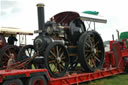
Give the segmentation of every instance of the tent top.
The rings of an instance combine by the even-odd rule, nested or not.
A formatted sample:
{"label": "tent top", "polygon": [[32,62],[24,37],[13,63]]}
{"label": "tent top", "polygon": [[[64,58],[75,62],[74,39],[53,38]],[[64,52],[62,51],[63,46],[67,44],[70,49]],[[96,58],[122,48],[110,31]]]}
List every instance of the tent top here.
{"label": "tent top", "polygon": [[33,31],[23,30],[18,28],[10,27],[0,27],[0,33],[3,34],[7,35],[14,34],[14,35],[19,34],[29,35],[33,35]]}

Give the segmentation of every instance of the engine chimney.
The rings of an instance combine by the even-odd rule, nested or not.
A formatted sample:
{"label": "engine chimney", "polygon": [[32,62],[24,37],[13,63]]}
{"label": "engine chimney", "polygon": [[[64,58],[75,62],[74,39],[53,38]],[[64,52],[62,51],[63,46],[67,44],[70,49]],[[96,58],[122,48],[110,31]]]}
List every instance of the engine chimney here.
{"label": "engine chimney", "polygon": [[39,30],[38,31],[39,35],[42,35],[43,34],[45,30],[44,31],[45,26],[45,22],[44,11],[44,4],[42,3],[38,3],[40,4],[37,4],[38,18],[38,22]]}

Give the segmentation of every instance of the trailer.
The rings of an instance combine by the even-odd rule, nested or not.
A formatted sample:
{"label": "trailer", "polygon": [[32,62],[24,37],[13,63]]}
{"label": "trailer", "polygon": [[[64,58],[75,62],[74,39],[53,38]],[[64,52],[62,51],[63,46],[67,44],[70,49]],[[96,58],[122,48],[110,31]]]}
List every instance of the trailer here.
{"label": "trailer", "polygon": [[124,48],[123,44],[122,43],[124,42],[116,41],[110,41],[110,47],[111,51],[105,53],[105,61],[102,69],[98,69],[94,72],[93,73],[77,72],[72,72],[67,73],[62,77],[57,78],[51,77],[47,69],[27,69],[17,70],[19,69],[12,70],[8,69],[4,70],[0,70],[0,84],[5,85],[65,85],[78,84],[84,82],[91,81],[97,79],[106,78],[104,77],[112,76],[114,75],[123,73],[128,72],[128,49]]}

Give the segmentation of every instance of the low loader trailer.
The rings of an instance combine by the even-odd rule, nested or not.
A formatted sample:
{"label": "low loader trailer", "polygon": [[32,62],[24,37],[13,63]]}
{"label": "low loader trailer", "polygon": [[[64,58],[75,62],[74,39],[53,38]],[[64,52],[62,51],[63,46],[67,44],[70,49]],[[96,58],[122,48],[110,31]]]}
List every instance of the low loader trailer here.
{"label": "low loader trailer", "polygon": [[127,50],[123,43],[124,42],[118,41],[110,41],[110,51],[105,53],[105,61],[103,65],[102,69],[98,69],[94,72],[90,73],[80,72],[72,72],[67,73],[62,77],[57,78],[51,77],[47,69],[19,69],[21,70],[15,69],[11,70],[11,69],[0,70],[0,85],[65,85],[78,84],[84,82],[90,81],[103,78],[114,75],[123,73],[128,72],[128,48]]}

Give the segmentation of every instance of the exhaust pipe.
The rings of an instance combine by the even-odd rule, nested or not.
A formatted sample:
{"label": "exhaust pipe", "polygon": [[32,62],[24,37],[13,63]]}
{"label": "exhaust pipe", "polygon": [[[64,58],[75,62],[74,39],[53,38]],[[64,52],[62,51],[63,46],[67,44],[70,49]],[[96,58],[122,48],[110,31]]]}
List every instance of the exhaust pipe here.
{"label": "exhaust pipe", "polygon": [[120,37],[119,30],[116,30],[117,34],[118,41],[119,39],[120,41]]}
{"label": "exhaust pipe", "polygon": [[114,34],[112,34],[112,40],[114,40]]}
{"label": "exhaust pipe", "polygon": [[38,17],[38,24],[39,30],[38,31],[39,35],[42,35],[45,31],[44,27],[45,29],[45,23],[44,10],[44,4],[42,3],[38,3],[40,4],[37,4]]}

